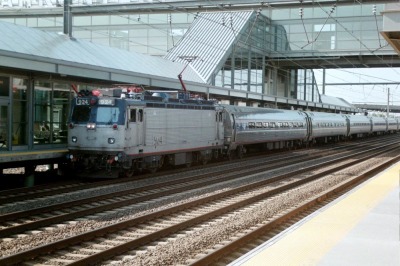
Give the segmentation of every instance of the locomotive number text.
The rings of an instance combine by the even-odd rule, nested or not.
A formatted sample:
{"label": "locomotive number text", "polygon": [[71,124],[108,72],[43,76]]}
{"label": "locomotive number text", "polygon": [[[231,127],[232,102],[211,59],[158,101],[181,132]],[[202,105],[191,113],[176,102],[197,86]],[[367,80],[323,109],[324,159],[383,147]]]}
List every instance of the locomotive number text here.
{"label": "locomotive number text", "polygon": [[89,101],[88,99],[76,98],[76,105],[89,105]]}

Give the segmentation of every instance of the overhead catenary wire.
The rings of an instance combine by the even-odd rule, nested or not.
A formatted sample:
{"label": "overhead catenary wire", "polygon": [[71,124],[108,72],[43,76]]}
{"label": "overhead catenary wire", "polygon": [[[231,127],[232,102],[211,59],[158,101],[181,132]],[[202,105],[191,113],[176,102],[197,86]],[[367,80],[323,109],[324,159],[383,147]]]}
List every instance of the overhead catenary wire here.
{"label": "overhead catenary wire", "polygon": [[[302,64],[298,62],[295,61],[291,61],[292,63],[302,69],[307,69],[306,67],[302,66]],[[264,50],[268,53],[274,53],[274,51],[268,51]],[[225,9],[228,8],[226,7],[228,6],[224,6],[220,8]],[[150,27],[151,27],[151,25],[146,23],[142,23],[145,24]],[[332,66],[336,65],[332,62],[329,62],[333,65]],[[290,62],[290,57],[286,57],[284,58],[289,59]],[[320,58],[323,60],[325,60],[322,57]],[[180,12],[182,12],[182,10],[177,11]],[[109,13],[113,14],[115,13],[111,12]],[[162,31],[163,30],[157,29],[158,30]],[[162,51],[162,49],[158,49],[161,51]],[[138,17],[140,18],[140,14]],[[361,40],[359,40],[360,42],[361,44]],[[189,12],[185,12],[188,13],[189,15]],[[273,36],[277,37],[276,35]],[[291,45],[293,45],[292,42]],[[279,54],[279,52],[276,53]],[[106,35],[105,33],[104,35]],[[249,38],[251,38],[250,36]],[[371,51],[373,51],[372,49]],[[172,26],[172,23],[171,24]]]}
{"label": "overhead catenary wire", "polygon": [[[326,17],[325,21],[314,39],[311,41],[309,41],[308,37],[307,32],[306,32],[308,43],[302,47],[300,48],[303,49],[307,46],[311,44],[316,42],[318,39],[324,27],[326,26],[327,22],[332,15],[336,7],[336,4],[334,4],[331,8],[329,12],[326,12],[328,16]],[[303,19],[303,15],[301,18],[305,31],[306,31]]]}
{"label": "overhead catenary wire", "polygon": [[[301,67],[301,64],[296,63],[298,62],[292,61],[293,63],[299,65],[300,68],[307,69],[303,67]],[[360,41],[361,43],[361,40],[357,40]],[[333,63],[332,65],[334,65]],[[329,18],[329,17],[328,16],[328,18]],[[275,35],[275,37],[276,37],[276,36]]]}
{"label": "overhead catenary wire", "polygon": [[[301,65],[296,62],[292,61],[293,63],[298,65],[301,66]],[[220,5],[219,6],[221,9],[225,7]],[[170,6],[172,6],[171,3]],[[178,11],[181,12],[183,11]],[[185,12],[188,13],[190,12]],[[302,68],[305,69],[307,68]],[[275,35],[275,37],[276,37],[276,36]]]}

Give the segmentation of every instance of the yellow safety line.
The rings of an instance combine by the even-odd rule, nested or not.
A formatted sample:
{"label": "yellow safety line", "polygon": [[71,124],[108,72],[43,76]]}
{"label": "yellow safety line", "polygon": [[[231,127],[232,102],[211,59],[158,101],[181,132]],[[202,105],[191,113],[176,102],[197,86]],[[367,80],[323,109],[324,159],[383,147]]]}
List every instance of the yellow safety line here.
{"label": "yellow safety line", "polygon": [[242,264],[242,266],[269,265],[316,265],[323,257],[328,252],[354,228],[360,221],[364,217],[381,201],[392,191],[399,186],[400,162],[389,169],[370,180],[360,188],[330,207],[324,210],[300,226],[292,232],[284,236],[271,246],[267,247],[255,256]]}

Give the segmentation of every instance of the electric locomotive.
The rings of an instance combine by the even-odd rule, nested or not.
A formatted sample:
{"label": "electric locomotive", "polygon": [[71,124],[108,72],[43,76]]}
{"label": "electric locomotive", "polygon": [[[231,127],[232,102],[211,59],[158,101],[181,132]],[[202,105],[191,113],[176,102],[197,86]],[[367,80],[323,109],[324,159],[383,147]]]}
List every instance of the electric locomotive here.
{"label": "electric locomotive", "polygon": [[122,93],[120,98],[89,94],[74,98],[72,103],[69,127],[69,135],[68,148],[70,152],[69,156],[74,167],[77,171],[82,172],[87,176],[91,174],[101,175],[107,177],[115,177],[121,175],[130,175],[137,171],[149,170],[153,172],[165,164],[174,165],[190,165],[194,162],[206,162],[221,155],[224,148],[224,135],[222,109],[210,101],[188,99],[183,97],[179,99],[141,94],[126,94]]}

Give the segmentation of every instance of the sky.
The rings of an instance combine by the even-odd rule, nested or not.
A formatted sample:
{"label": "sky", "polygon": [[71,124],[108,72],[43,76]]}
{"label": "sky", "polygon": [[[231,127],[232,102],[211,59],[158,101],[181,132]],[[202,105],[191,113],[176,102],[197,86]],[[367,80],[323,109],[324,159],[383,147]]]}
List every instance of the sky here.
{"label": "sky", "polygon": [[[381,104],[386,105],[388,98],[388,87],[390,92],[389,104],[400,106],[400,72],[400,68],[371,68],[353,69],[326,69],[326,84],[333,83],[390,83],[397,82],[399,84],[381,85],[383,84],[361,85],[325,85],[325,94],[330,96],[339,97],[344,99],[351,103]],[[322,95],[322,69],[316,69],[314,71],[320,92]]]}

